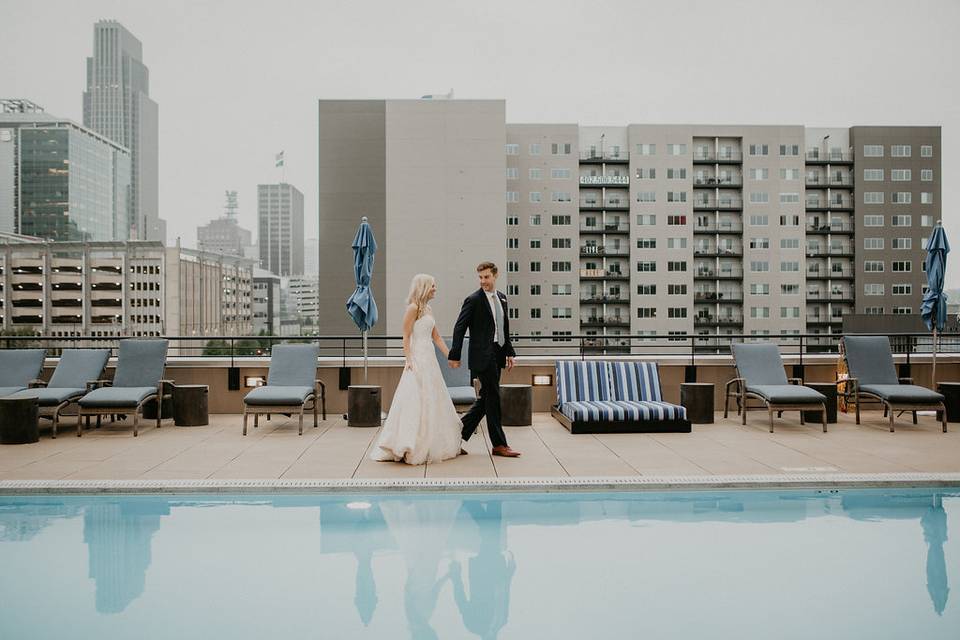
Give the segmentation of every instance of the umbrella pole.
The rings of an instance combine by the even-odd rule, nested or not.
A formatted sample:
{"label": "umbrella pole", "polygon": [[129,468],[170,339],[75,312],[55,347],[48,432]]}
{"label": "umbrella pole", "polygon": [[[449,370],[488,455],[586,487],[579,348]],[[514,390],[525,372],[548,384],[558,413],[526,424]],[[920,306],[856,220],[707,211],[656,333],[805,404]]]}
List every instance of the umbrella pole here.
{"label": "umbrella pole", "polygon": [[367,335],[367,331],[362,331],[362,338],[364,357],[364,383],[367,384],[367,376],[368,356]]}
{"label": "umbrella pole", "polygon": [[933,332],[932,365],[932,383],[931,388],[936,392],[936,366],[938,333],[937,328],[935,323],[934,325]]}

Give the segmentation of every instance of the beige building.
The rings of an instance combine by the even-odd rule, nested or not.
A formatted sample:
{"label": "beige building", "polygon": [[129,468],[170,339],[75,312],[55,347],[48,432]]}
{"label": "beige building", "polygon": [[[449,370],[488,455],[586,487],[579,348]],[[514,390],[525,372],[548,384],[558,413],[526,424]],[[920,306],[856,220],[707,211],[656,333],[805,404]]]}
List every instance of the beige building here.
{"label": "beige building", "polygon": [[72,243],[48,242],[21,242],[12,237],[0,245],[2,330],[28,329],[46,336],[61,337],[88,336],[110,338],[128,336],[188,336],[249,335],[252,330],[251,285],[253,263],[249,261],[174,247],[166,248],[158,241]]}
{"label": "beige building", "polygon": [[[320,308],[330,308],[330,333],[353,330],[341,306],[353,289],[348,247],[361,215],[369,215],[380,244],[373,287],[387,320],[382,332],[399,335],[399,315],[410,274],[425,270],[440,276],[441,322],[452,315],[471,282],[459,287],[453,299],[445,298],[447,277],[469,276],[480,256],[502,264],[501,287],[511,298],[511,329],[516,333],[579,346],[616,352],[641,351],[644,336],[700,336],[695,345],[705,352],[726,344],[725,336],[838,333],[848,313],[917,313],[924,285],[923,245],[940,213],[940,127],[865,127],[818,129],[795,125],[666,125],[580,126],[576,124],[500,124],[503,102],[422,100],[418,101],[320,101],[320,222],[324,273],[341,273],[321,285]],[[474,198],[475,208],[457,206],[465,192],[490,192],[497,180],[477,167],[504,126],[503,204]],[[448,137],[454,112],[459,126],[455,138]],[[486,222],[499,209],[504,225]],[[413,203],[427,193],[422,209]]]}

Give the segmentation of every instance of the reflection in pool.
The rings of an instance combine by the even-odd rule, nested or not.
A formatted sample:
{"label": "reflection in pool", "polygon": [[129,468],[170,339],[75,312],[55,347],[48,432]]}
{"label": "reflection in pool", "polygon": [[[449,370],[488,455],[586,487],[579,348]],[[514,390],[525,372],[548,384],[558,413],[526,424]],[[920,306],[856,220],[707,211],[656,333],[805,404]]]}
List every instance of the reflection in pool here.
{"label": "reflection in pool", "polygon": [[960,571],[960,545],[950,543],[948,529],[960,526],[960,498],[954,490],[913,490],[516,494],[425,494],[226,496],[86,496],[0,497],[0,637],[207,637],[259,638],[267,635],[320,637],[509,638],[554,637],[785,637],[834,636],[957,638],[960,613],[950,602],[949,577]]}

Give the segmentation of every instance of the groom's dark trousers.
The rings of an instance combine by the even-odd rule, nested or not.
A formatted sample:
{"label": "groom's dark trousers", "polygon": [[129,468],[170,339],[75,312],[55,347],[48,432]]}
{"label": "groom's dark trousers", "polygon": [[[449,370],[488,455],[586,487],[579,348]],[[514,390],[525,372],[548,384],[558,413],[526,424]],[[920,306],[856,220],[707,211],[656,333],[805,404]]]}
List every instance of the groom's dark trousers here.
{"label": "groom's dark trousers", "polygon": [[502,428],[499,387],[501,370],[499,363],[501,359],[500,347],[494,343],[493,348],[495,352],[487,367],[482,370],[472,370],[472,375],[480,382],[481,388],[478,400],[471,407],[462,417],[462,438],[466,441],[473,435],[481,419],[486,417],[492,447],[507,446],[507,440]]}

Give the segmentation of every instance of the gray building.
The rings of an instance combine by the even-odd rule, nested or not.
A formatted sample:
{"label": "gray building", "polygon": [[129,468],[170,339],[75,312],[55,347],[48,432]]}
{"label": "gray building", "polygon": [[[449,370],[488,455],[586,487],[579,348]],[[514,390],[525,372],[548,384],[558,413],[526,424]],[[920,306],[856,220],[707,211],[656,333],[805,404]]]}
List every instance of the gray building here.
{"label": "gray building", "polygon": [[260,268],[255,268],[253,272],[252,297],[252,314],[253,332],[258,335],[262,332],[272,335],[280,335],[281,305],[281,278]]}
{"label": "gray building", "polygon": [[[447,279],[439,277],[438,320],[450,324],[463,295],[474,288],[473,269],[480,253],[502,265],[501,288],[512,298],[511,327],[516,333],[565,341],[567,335],[585,335],[587,348],[616,352],[639,351],[646,335],[698,336],[696,345],[705,352],[726,345],[730,336],[841,332],[843,316],[852,313],[917,313],[924,285],[923,245],[940,213],[940,127],[863,127],[819,129],[795,125],[664,125],[582,126],[575,124],[504,124],[503,204],[477,198],[499,180],[488,176],[480,153],[499,135],[502,115],[477,109],[501,102],[451,101],[320,101],[320,202],[321,272],[331,274],[320,289],[320,314],[329,313],[332,331],[351,329],[341,308],[353,285],[342,248],[349,245],[360,214],[369,216],[380,243],[373,285],[389,333],[397,334],[409,276],[420,271],[451,275],[455,291],[442,308]],[[461,203],[470,200],[481,205],[472,210]],[[493,219],[499,209],[504,225]]]}
{"label": "gray building", "polygon": [[131,182],[132,186],[131,207],[127,224],[128,234],[122,239],[155,240],[166,243],[166,222],[159,217],[158,136],[158,106],[149,96],[149,70],[142,62],[142,43],[117,21],[103,20],[94,25],[93,55],[86,60],[86,89],[83,95],[83,121],[84,125],[125,147],[130,152],[132,165]]}
{"label": "gray building", "polygon": [[[362,216],[367,216],[379,243],[371,284],[381,317],[372,334],[399,334],[410,281],[417,272],[431,273],[438,279],[438,295],[432,306],[442,334],[449,335],[464,296],[477,288],[475,265],[489,259],[505,268],[504,185],[505,104],[503,100],[320,100],[319,105],[319,270],[323,275],[319,293],[320,323],[325,333],[352,333],[356,331],[343,306],[355,287],[350,246]],[[509,277],[499,283],[505,288]]]}
{"label": "gray building", "polygon": [[127,150],[104,136],[68,120],[44,113],[42,108],[26,100],[4,99],[0,101],[0,231],[23,234],[58,241],[109,241],[125,238],[131,197],[131,157]]}
{"label": "gray building", "polygon": [[258,184],[258,238],[260,267],[279,276],[302,275],[304,260],[304,207],[303,194],[291,184]]}
{"label": "gray building", "polygon": [[225,215],[197,228],[197,241],[199,250],[206,252],[231,256],[245,257],[245,251],[251,244],[252,233],[240,226],[237,219],[237,208],[236,191],[227,191],[227,202]]}

